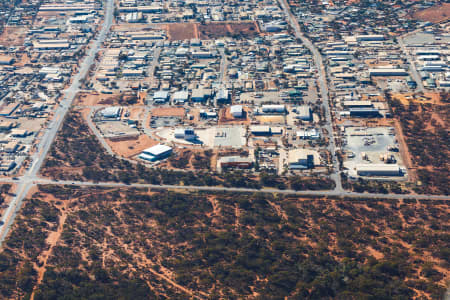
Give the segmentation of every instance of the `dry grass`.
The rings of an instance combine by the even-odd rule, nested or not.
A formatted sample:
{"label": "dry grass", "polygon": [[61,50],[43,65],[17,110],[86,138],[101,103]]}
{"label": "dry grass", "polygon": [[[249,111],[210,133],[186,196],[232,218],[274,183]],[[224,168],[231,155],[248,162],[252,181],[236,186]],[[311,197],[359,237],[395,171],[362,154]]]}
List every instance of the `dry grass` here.
{"label": "dry grass", "polygon": [[222,23],[212,23],[204,25],[199,25],[198,28],[199,34],[199,38],[207,40],[233,36],[238,35],[244,38],[252,38],[257,36],[261,34],[260,30],[256,22],[241,22],[231,23],[226,22]]}
{"label": "dry grass", "polygon": [[151,114],[152,116],[161,117],[165,116],[178,117],[184,117],[185,113],[185,109],[181,107],[160,107],[152,109]]}
{"label": "dry grass", "polygon": [[27,28],[25,27],[5,27],[3,32],[0,37],[0,44],[6,46],[23,46],[24,41],[26,36]]}
{"label": "dry grass", "polygon": [[152,139],[146,135],[140,135],[138,138],[134,137],[118,139],[111,140],[110,138],[106,140],[108,144],[115,153],[122,157],[130,158],[140,153],[144,150],[157,144],[158,144],[158,141]]}
{"label": "dry grass", "polygon": [[194,23],[172,23],[174,24],[169,24],[165,25],[169,41],[170,40],[179,40],[194,39],[198,39],[198,24]]}
{"label": "dry grass", "polygon": [[446,21],[450,19],[450,3],[442,3],[442,5],[436,5],[430,8],[420,11],[416,12],[413,17],[424,21],[428,21],[434,23],[438,23]]}

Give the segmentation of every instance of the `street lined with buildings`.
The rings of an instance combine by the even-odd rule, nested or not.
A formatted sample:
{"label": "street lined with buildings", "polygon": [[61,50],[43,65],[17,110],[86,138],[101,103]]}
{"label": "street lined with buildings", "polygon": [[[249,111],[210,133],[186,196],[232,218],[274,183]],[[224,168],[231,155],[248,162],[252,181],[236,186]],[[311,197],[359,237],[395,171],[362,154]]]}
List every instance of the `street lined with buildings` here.
{"label": "street lined with buildings", "polygon": [[80,88],[80,81],[86,77],[88,71],[93,63],[98,50],[105,38],[112,24],[114,5],[113,0],[106,1],[105,16],[101,29],[96,38],[91,44],[86,57],[81,64],[78,72],[74,77],[70,86],[65,92],[65,96],[57,108],[55,114],[57,117],[50,122],[49,128],[41,139],[36,151],[31,160],[31,165],[23,176],[21,176],[17,182],[17,186],[15,195],[11,200],[1,218],[2,224],[0,228],[0,243],[3,242],[9,231],[17,213],[20,209],[23,201],[32,187],[34,186],[33,180],[41,168],[44,161],[57,134],[72,103]]}

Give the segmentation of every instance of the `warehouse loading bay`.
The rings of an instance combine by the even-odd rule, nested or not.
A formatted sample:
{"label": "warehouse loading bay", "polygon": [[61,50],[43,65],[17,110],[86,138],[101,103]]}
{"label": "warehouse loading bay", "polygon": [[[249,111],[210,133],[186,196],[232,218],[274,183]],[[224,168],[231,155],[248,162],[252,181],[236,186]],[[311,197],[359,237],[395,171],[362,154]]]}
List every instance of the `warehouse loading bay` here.
{"label": "warehouse loading bay", "polygon": [[[407,172],[404,166],[400,151],[398,142],[395,136],[395,131],[393,127],[342,127],[343,139],[344,167],[351,178],[364,177],[370,176],[375,177],[391,178],[397,180],[407,178]],[[361,172],[362,167],[367,173]]]}

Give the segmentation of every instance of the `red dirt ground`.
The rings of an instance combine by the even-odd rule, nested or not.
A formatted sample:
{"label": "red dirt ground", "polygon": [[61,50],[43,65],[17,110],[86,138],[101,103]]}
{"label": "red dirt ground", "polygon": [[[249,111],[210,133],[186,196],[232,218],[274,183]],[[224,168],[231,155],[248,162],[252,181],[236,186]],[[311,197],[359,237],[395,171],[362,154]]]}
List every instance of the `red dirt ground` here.
{"label": "red dirt ground", "polygon": [[170,40],[177,40],[194,39],[198,39],[198,24],[194,23],[172,23],[174,24],[169,24],[165,25],[169,41]]}
{"label": "red dirt ground", "polygon": [[434,23],[438,23],[446,21],[450,19],[450,3],[444,3],[441,5],[436,5],[430,8],[420,11],[416,12],[413,17],[424,21],[428,21]]}
{"label": "red dirt ground", "polygon": [[199,36],[200,39],[215,39],[224,37],[229,36],[229,37],[239,35],[245,38],[251,38],[257,36],[261,34],[259,27],[256,22],[240,22],[232,23],[225,22],[221,23],[212,23],[198,26]]}

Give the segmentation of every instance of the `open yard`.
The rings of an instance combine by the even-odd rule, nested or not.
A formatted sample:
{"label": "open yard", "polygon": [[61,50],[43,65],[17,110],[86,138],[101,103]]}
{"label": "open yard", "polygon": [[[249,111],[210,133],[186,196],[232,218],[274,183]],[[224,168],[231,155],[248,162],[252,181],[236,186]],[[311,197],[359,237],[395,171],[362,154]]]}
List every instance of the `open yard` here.
{"label": "open yard", "polygon": [[6,26],[8,27],[5,27],[3,32],[0,36],[0,45],[7,46],[5,47],[16,46],[23,46],[25,37],[26,37],[27,32],[27,28],[25,27],[18,27],[16,26],[12,27]]}
{"label": "open yard", "polygon": [[173,24],[169,24],[165,25],[169,41],[170,40],[180,40],[193,39],[197,39],[199,38],[198,29],[198,24],[194,23],[171,23]]}
{"label": "open yard", "polygon": [[159,107],[151,110],[151,115],[155,117],[184,117],[185,113],[185,108],[179,107]]}
{"label": "open yard", "polygon": [[83,106],[109,105],[128,105],[143,104],[143,100],[142,96],[138,97],[132,94],[112,94],[90,93],[79,93],[75,101],[76,105]]}
{"label": "open yard", "polygon": [[144,134],[142,134],[137,137],[128,137],[111,139],[107,139],[107,142],[113,151],[119,155],[126,158],[130,158],[140,153],[144,150],[159,143]]}
{"label": "open yard", "polygon": [[252,38],[260,35],[260,31],[258,26],[256,22],[240,22],[232,23],[224,22],[222,23],[211,23],[203,25],[198,25],[199,38],[207,40],[208,39],[216,39],[225,37],[246,38]]}
{"label": "open yard", "polygon": [[410,100],[407,104],[395,98],[389,101],[395,116],[400,122],[401,127],[414,167],[417,168],[418,183],[417,191],[429,193],[438,193],[450,195],[449,184],[450,173],[449,175],[450,165],[448,159],[450,152],[448,130],[449,126],[449,109],[447,103],[436,104],[430,103],[421,103],[417,101]]}
{"label": "open yard", "polygon": [[446,21],[450,19],[450,3],[442,3],[421,11],[419,11],[414,14],[414,18],[435,23],[438,23]]}
{"label": "open yard", "polygon": [[252,38],[261,34],[258,24],[255,22],[216,22],[212,23],[203,24],[193,23],[174,23],[165,25],[161,28],[166,29],[169,40],[201,39],[208,40],[226,37],[233,37]]}

